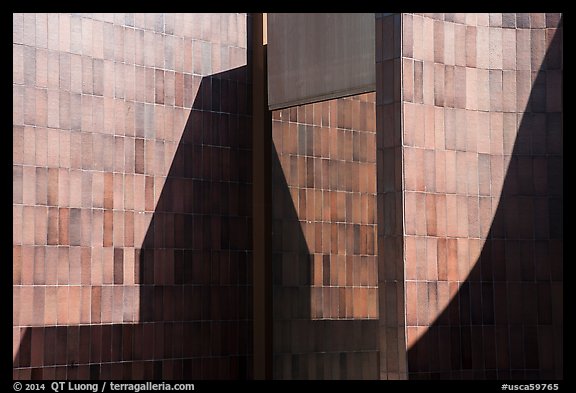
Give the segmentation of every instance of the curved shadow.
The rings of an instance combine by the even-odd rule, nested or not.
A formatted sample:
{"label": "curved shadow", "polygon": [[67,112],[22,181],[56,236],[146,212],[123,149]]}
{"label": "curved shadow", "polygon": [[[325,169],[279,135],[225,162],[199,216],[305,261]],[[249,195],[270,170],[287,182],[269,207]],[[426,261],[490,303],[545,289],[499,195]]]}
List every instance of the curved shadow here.
{"label": "curved shadow", "polygon": [[563,239],[562,110],[547,107],[546,95],[554,94],[561,106],[562,92],[548,85],[547,72],[562,73],[562,19],[534,82],[528,103],[520,124],[499,201],[487,238],[480,255],[469,275],[447,307],[423,335],[408,351],[409,379],[559,379],[563,378],[562,363],[562,300],[563,264],[562,249]]}

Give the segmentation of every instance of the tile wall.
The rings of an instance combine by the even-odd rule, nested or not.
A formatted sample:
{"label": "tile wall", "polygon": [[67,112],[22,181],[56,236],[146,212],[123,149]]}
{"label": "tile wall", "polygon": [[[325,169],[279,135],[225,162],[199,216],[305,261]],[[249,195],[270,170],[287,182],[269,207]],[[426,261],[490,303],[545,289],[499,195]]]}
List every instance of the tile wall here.
{"label": "tile wall", "polygon": [[[272,129],[273,378],[321,379],[486,378],[563,378],[563,223],[562,22],[560,14],[376,14],[376,92],[274,111]],[[250,15],[242,14],[13,14],[13,377],[19,379],[250,378],[252,342],[251,293],[252,206],[251,73],[247,66]]]}
{"label": "tile wall", "polygon": [[274,379],[378,379],[377,325],[378,311],[376,219],[376,166],[375,93],[354,96],[273,111],[272,137],[273,141],[272,242],[273,261]]}
{"label": "tile wall", "polygon": [[407,361],[409,378],[486,378],[491,379],[562,378],[562,144],[562,28],[559,14],[402,14],[402,49],[401,50],[403,202]]}
{"label": "tile wall", "polygon": [[250,73],[247,68],[247,14],[116,14],[13,14],[13,377],[18,379],[243,378],[251,376],[251,162]]}

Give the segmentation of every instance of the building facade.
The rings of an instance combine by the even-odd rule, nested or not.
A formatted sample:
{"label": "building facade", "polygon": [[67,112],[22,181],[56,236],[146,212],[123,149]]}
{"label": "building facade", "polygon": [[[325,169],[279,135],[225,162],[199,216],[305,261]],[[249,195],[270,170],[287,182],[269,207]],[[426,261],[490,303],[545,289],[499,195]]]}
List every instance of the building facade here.
{"label": "building facade", "polygon": [[13,14],[13,379],[563,379],[563,128],[562,81],[563,31],[561,14],[373,14],[375,88],[361,93],[346,94],[269,110],[265,44],[275,26],[261,14]]}

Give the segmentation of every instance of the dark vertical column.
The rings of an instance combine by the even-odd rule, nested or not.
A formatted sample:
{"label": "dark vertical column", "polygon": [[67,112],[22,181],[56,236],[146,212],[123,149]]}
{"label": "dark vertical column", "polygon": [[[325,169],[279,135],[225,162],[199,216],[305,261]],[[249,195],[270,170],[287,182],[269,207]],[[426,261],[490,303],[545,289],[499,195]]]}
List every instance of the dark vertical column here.
{"label": "dark vertical column", "polygon": [[404,263],[405,259],[402,166],[403,155],[402,144],[401,78],[400,47],[402,43],[401,27],[401,14],[376,14],[376,122],[377,202],[379,315],[380,379],[406,379],[407,374],[405,323],[405,277]]}
{"label": "dark vertical column", "polygon": [[267,77],[264,14],[258,13],[252,15],[251,53],[253,88],[252,102],[253,114],[253,245],[253,318],[254,328],[253,347],[254,379],[271,379],[272,363],[271,351],[272,345],[272,327],[271,256],[270,244],[271,240],[270,202],[271,198],[270,180],[271,176],[271,114],[268,109],[267,94]]}

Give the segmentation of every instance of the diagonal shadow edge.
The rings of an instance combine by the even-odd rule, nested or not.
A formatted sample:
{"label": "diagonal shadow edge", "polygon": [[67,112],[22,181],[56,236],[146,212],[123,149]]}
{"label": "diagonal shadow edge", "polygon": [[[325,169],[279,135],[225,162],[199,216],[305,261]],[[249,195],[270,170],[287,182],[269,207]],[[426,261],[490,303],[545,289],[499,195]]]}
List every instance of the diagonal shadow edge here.
{"label": "diagonal shadow edge", "polygon": [[[378,319],[368,319],[352,318],[345,319],[313,318],[312,306],[323,308],[322,304],[312,305],[312,291],[322,289],[313,287],[313,254],[309,248],[287,178],[282,167],[276,146],[273,140],[272,147],[272,241],[273,321],[274,340],[273,347],[273,379],[377,379],[379,375],[378,364]],[[329,261],[333,254],[323,255]],[[370,358],[370,366],[364,363]]]}
{"label": "diagonal shadow edge", "polygon": [[[251,223],[251,134],[248,66],[243,66],[202,78],[159,197],[155,207],[153,194],[154,180],[144,169],[144,156],[136,156],[135,171],[146,177],[146,213],[152,215],[140,247],[135,247],[134,280],[139,287],[138,314],[130,323],[106,323],[99,319],[90,324],[63,326],[35,326],[23,328],[17,352],[13,357],[13,369],[26,368],[30,379],[247,379],[251,374]],[[114,263],[114,289],[122,288],[123,254],[114,252]],[[121,303],[124,312],[132,313],[133,304],[127,304],[124,297]],[[92,293],[102,294],[101,287],[93,286]]]}

